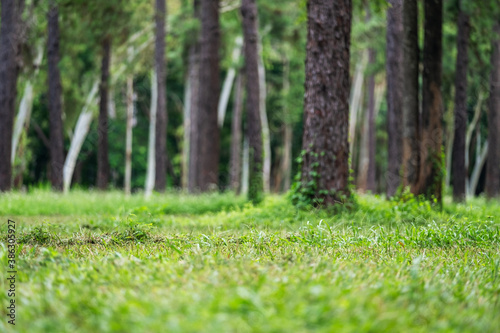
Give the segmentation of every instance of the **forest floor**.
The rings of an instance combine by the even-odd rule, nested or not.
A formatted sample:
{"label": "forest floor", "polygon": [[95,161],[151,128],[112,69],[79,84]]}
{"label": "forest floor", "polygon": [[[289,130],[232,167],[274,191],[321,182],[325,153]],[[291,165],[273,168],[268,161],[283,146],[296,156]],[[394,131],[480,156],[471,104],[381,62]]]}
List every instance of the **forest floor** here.
{"label": "forest floor", "polygon": [[[147,201],[139,194],[126,198],[119,192],[102,193],[75,191],[66,196],[36,189],[28,194],[14,193],[0,195],[1,241],[0,245],[2,317],[0,327],[1,332],[290,332],[451,332],[498,332],[500,325],[500,203],[475,199],[464,205],[453,205],[447,197],[443,211],[433,210],[428,204],[412,200],[404,202],[387,201],[377,196],[359,196],[357,207],[335,213],[314,210],[298,211],[282,196],[268,196],[264,203],[255,207],[230,194],[186,196],[175,193],[155,195]],[[8,325],[7,308],[11,297],[7,297],[7,245],[8,219],[15,221],[17,242],[15,294],[16,326]]]}

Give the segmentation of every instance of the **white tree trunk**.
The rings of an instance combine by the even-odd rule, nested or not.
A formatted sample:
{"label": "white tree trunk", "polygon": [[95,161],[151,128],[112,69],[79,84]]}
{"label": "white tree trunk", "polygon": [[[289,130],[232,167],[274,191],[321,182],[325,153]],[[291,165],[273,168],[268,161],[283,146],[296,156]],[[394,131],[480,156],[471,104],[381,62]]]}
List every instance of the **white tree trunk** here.
{"label": "white tree trunk", "polygon": [[125,195],[130,195],[131,191],[131,186],[132,164],[131,158],[132,154],[132,137],[133,115],[133,78],[130,74],[127,79],[127,107],[126,130],[126,135],[125,174]]}
{"label": "white tree trunk", "polygon": [[222,128],[229,99],[232,88],[236,74],[236,68],[238,65],[238,61],[240,57],[243,43],[243,40],[241,36],[238,36],[235,41],[235,46],[232,53],[232,62],[231,66],[228,70],[226,77],[224,81],[222,91],[219,99],[218,110],[218,122],[219,128]]}
{"label": "white tree trunk", "polygon": [[28,128],[32,109],[34,93],[33,95],[33,87],[32,80],[34,81],[38,75],[40,66],[42,61],[44,52],[43,46],[44,45],[40,44],[37,49],[37,55],[33,63],[35,68],[36,68],[31,79],[29,77],[24,88],[23,94],[19,108],[19,111],[14,124],[12,140],[11,147],[12,145],[11,156],[11,164],[14,164],[16,152],[23,129],[24,128]]}
{"label": "white tree trunk", "polygon": [[76,124],[74,133],[71,141],[70,148],[66,157],[63,172],[63,183],[64,193],[68,193],[77,159],[84,141],[88,132],[93,116],[93,109],[91,108],[95,106],[95,101],[98,89],[99,81],[96,79],[88,95],[84,106]]}
{"label": "white tree trunk", "polygon": [[156,129],[157,102],[158,91],[157,90],[157,75],[156,71],[153,71],[151,77],[151,96],[150,119],[149,133],[148,154],[148,163],[146,179],[145,190],[145,197],[148,198],[152,193],[154,187],[155,181],[155,174],[156,170],[155,159],[155,151]]}
{"label": "white tree trunk", "polygon": [[[481,110],[483,99],[483,94],[484,93],[480,92],[478,98],[475,108],[474,116],[472,120],[467,129],[466,135],[465,154],[465,169],[468,174],[470,164],[470,158],[469,154],[472,135],[477,125],[481,114]],[[467,194],[470,195],[470,188],[469,179],[470,178],[466,177],[466,185]],[[477,163],[480,161],[476,161],[476,165]]]}
{"label": "white tree trunk", "polygon": [[270,134],[267,115],[266,108],[266,77],[264,64],[263,59],[263,55],[262,42],[260,38],[258,38],[258,50],[259,54],[258,61],[259,87],[259,95],[260,99],[259,103],[259,107],[262,129],[263,158],[263,178],[264,192],[269,194],[270,190],[271,157]]}
{"label": "white tree trunk", "polygon": [[486,161],[488,148],[488,141],[486,141],[481,151],[478,159],[477,159],[472,172],[471,177],[469,184],[469,186],[467,189],[467,196],[472,197],[476,191],[481,172],[483,168]]}
{"label": "white tree trunk", "polygon": [[248,137],[244,136],[243,149],[242,168],[241,189],[240,194],[244,196],[248,195],[249,181],[249,142]]}
{"label": "white tree trunk", "polygon": [[352,156],[355,139],[355,133],[358,113],[361,106],[362,97],[363,93],[363,89],[364,73],[367,65],[368,57],[367,51],[363,51],[361,59],[356,66],[350,99],[349,132],[349,152]]}

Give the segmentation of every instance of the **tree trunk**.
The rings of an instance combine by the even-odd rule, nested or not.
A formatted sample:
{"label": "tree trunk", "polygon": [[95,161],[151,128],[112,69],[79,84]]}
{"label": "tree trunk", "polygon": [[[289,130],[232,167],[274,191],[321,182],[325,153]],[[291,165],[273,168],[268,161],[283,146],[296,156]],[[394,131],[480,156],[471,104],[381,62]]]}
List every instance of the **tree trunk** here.
{"label": "tree trunk", "polygon": [[286,192],[290,189],[291,183],[292,152],[293,128],[291,120],[289,105],[288,101],[288,97],[290,90],[290,66],[289,61],[286,57],[284,61],[283,82],[283,91],[285,98],[283,105],[284,113],[284,127],[283,142],[283,151],[281,163],[281,171],[283,182],[282,186],[282,190]]}
{"label": "tree trunk", "polygon": [[132,136],[133,116],[133,112],[134,108],[133,103],[133,78],[130,74],[127,79],[127,90],[126,103],[127,107],[126,130],[126,141],[125,164],[125,170],[124,189],[126,195],[130,195],[131,191],[132,162]]}
{"label": "tree trunk", "polygon": [[240,190],[241,176],[242,134],[242,122],[243,100],[243,77],[241,73],[236,78],[233,113],[232,115],[231,138],[230,167],[230,187],[235,193],[239,193]]}
{"label": "tree trunk", "polygon": [[184,191],[188,191],[189,177],[189,158],[190,136],[190,123],[191,101],[191,84],[189,74],[189,66],[188,69],[188,73],[186,76],[184,90],[183,118],[183,134],[182,151],[182,155],[181,186]]}
{"label": "tree trunk", "polygon": [[[190,103],[189,128],[184,128],[189,130],[189,154],[188,189],[190,193],[197,191],[199,184],[199,168],[198,170],[199,162],[198,160],[199,156],[199,141],[198,120],[199,80],[199,68],[200,48],[200,44],[197,39],[190,48],[189,55],[189,67],[188,71],[190,87]],[[195,1],[195,12],[197,9],[197,1]]]}
{"label": "tree trunk", "polygon": [[16,62],[16,57],[18,50],[18,23],[20,15],[20,10],[19,1],[13,0],[2,0],[1,5],[0,36],[0,135],[0,191],[7,191],[11,189],[12,176],[11,159],[11,146],[17,89],[18,64]]}
{"label": "tree trunk", "polygon": [[241,54],[241,50],[243,41],[240,35],[235,39],[235,45],[232,54],[232,59],[231,67],[228,69],[226,77],[223,84],[222,92],[220,96],[218,107],[218,124],[219,128],[222,128],[230,95],[234,81],[239,60]]}
{"label": "tree trunk", "polygon": [[242,165],[241,182],[241,189],[240,194],[245,196],[248,194],[249,182],[249,140],[247,136],[245,134],[243,142]]}
{"label": "tree trunk", "polygon": [[387,84],[387,122],[388,144],[388,167],[386,176],[387,188],[387,198],[394,196],[401,182],[401,169],[403,145],[402,146],[403,132],[403,116],[402,111],[403,91],[402,87],[403,77],[403,48],[401,47],[403,38],[403,0],[390,0],[391,7],[387,11],[386,62]]}
{"label": "tree trunk", "polygon": [[249,189],[248,196],[251,201],[258,204],[262,199],[263,185],[262,162],[262,133],[260,107],[260,94],[259,77],[258,52],[257,7],[255,0],[242,0],[242,4],[241,8],[244,39],[244,48],[246,79],[246,85],[247,101],[246,105],[247,119],[247,136],[249,139]]}
{"label": "tree trunk", "polygon": [[[467,129],[465,141],[465,170],[470,170],[470,159],[469,155],[470,147],[472,139],[473,132],[477,129],[476,136],[476,164],[473,169],[475,169],[480,158],[481,150],[481,133],[480,128],[478,124],[481,114],[482,105],[483,99],[483,94],[480,90],[476,104],[473,118]],[[468,177],[466,177],[465,188],[468,196],[472,196],[471,191],[470,183]],[[468,171],[465,175],[468,176]],[[472,180],[472,173],[470,178]]]}
{"label": "tree trunk", "polygon": [[65,160],[63,174],[63,178],[64,184],[63,188],[65,194],[69,191],[77,159],[84,141],[89,130],[93,115],[92,104],[93,106],[98,89],[98,82],[96,79],[87,97],[86,101],[77,121],[72,139],[70,145],[70,147]]}
{"label": "tree trunk", "polygon": [[306,58],[306,76],[305,83],[303,148],[304,152],[301,178],[303,193],[312,200],[319,199],[315,203],[321,205],[332,205],[343,201],[350,195],[348,186],[349,168],[348,160],[349,156],[348,133],[350,77],[349,79],[350,43],[352,5],[350,0],[311,0],[307,2],[308,16],[308,28]]}
{"label": "tree trunk", "polygon": [[220,37],[218,0],[201,0],[201,36],[199,82],[197,128],[199,135],[198,167],[199,179],[198,184],[201,191],[206,191],[217,188],[218,184],[218,168],[220,148],[219,145],[220,136],[217,119],[219,92],[219,57]]}
{"label": "tree trunk", "polygon": [[500,135],[499,131],[500,127],[500,22],[496,22],[494,29],[495,33],[495,38],[492,42],[491,67],[489,106],[488,121],[488,148],[487,159],[486,182],[486,194],[488,198],[498,197],[500,193]]}
{"label": "tree trunk", "polygon": [[155,189],[160,192],[165,191],[166,185],[167,164],[166,137],[167,124],[166,95],[166,77],[165,54],[165,41],[166,33],[165,28],[166,6],[166,0],[156,0],[156,10],[155,14],[156,30],[155,53],[155,64],[157,76],[157,89],[158,93],[156,127],[156,166]]}
{"label": "tree trunk", "polygon": [[410,186],[411,192],[416,193],[416,187],[418,179],[420,162],[419,139],[419,69],[418,25],[418,11],[417,0],[403,0],[403,78],[402,82],[403,88],[403,102],[402,106],[403,114],[403,155],[402,159],[403,173],[403,186]]}
{"label": "tree trunk", "polygon": [[156,153],[155,145],[156,139],[156,125],[158,94],[157,78],[156,71],[152,69],[151,80],[151,87],[150,120],[149,128],[148,151],[148,163],[146,179],[145,190],[145,197],[148,198],[152,193],[154,187],[156,171],[156,161],[155,157]]}
{"label": "tree trunk", "polygon": [[51,183],[54,190],[62,191],[63,187],[64,144],[63,139],[62,106],[61,97],[62,91],[60,74],[58,65],[59,63],[59,36],[58,9],[52,0],[48,13],[48,41],[47,39],[48,63],[49,107],[50,133]]}
{"label": "tree trunk", "polygon": [[459,202],[464,201],[466,197],[466,179],[468,175],[465,162],[466,144],[467,112],[467,82],[468,60],[468,44],[470,31],[469,16],[460,8],[458,19],[457,54],[455,80],[455,111],[454,134],[451,171],[453,175],[453,197],[454,201]]}
{"label": "tree trunk", "polygon": [[442,159],[442,143],[443,131],[442,127],[443,115],[443,105],[441,89],[442,75],[442,38],[443,4],[443,0],[429,0],[425,2],[425,24],[424,28],[425,34],[423,63],[424,67],[423,74],[423,90],[421,135],[420,162],[421,160],[418,190],[418,194],[424,194],[428,200],[435,199],[440,206],[442,203],[442,184],[443,180]]}
{"label": "tree trunk", "polygon": [[109,167],[108,144],[108,113],[107,109],[108,101],[108,93],[111,51],[111,37],[108,36],[103,39],[102,46],[102,61],[101,74],[100,93],[99,112],[98,135],[99,136],[98,143],[98,159],[97,182],[98,189],[103,190],[107,189],[109,180],[110,167]]}
{"label": "tree trunk", "polygon": [[[375,178],[376,174],[375,155],[376,144],[375,127],[375,76],[372,72],[368,79],[368,138],[368,164],[367,173],[366,190],[374,192],[376,188]],[[369,51],[369,62],[370,66],[374,66],[376,59],[375,50],[371,48]]]}
{"label": "tree trunk", "polygon": [[[267,115],[266,106],[267,93],[266,82],[266,74],[263,59],[263,50],[261,38],[259,36],[257,41],[258,59],[259,89],[259,109],[262,132],[262,137],[263,161],[262,165],[263,179],[263,186],[264,192],[268,193],[270,192],[271,164],[271,154],[270,133]],[[258,33],[258,27],[257,29],[257,35]]]}

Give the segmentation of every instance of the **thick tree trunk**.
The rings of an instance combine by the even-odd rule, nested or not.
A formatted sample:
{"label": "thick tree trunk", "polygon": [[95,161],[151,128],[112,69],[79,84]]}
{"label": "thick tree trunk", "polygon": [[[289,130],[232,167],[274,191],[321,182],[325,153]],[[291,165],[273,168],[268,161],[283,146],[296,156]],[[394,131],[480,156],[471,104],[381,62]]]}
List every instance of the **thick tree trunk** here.
{"label": "thick tree trunk", "polygon": [[155,65],[157,76],[157,87],[158,94],[156,128],[156,166],[155,189],[160,192],[164,192],[166,185],[167,163],[166,138],[167,124],[166,95],[166,77],[165,54],[165,39],[166,33],[165,28],[166,6],[166,0],[156,0],[156,4],[155,19],[156,23],[155,60]]}
{"label": "thick tree trunk", "polygon": [[241,12],[243,19],[244,48],[245,64],[247,101],[246,105],[247,119],[247,136],[249,139],[249,188],[248,197],[255,203],[261,201],[263,189],[262,158],[262,133],[260,107],[259,71],[258,60],[259,55],[258,52],[257,7],[255,0],[242,0]]}
{"label": "thick tree trunk", "polygon": [[240,72],[236,79],[233,113],[232,115],[231,134],[230,168],[230,187],[235,193],[239,193],[240,189],[241,175],[242,139],[242,122],[243,100],[243,76]]}
{"label": "thick tree trunk", "polygon": [[47,43],[48,59],[49,102],[50,138],[51,178],[52,188],[58,191],[62,191],[63,187],[64,146],[63,137],[62,108],[61,96],[62,92],[61,81],[59,69],[59,38],[58,9],[52,0],[48,14],[48,39]]}
{"label": "thick tree trunk", "polygon": [[403,145],[402,146],[403,132],[403,116],[402,111],[403,91],[402,87],[403,77],[403,50],[402,46],[403,34],[403,0],[390,0],[391,7],[387,11],[386,62],[387,84],[387,122],[388,144],[388,167],[386,176],[387,188],[387,198],[394,196],[401,182],[401,169]]}
{"label": "thick tree trunk", "polygon": [[101,74],[100,93],[99,112],[98,135],[98,159],[97,182],[98,189],[103,190],[107,189],[109,180],[110,167],[109,167],[108,144],[108,113],[107,109],[108,101],[108,92],[111,51],[111,36],[104,37],[102,44],[102,59]]}
{"label": "thick tree trunk", "polygon": [[402,159],[403,173],[403,186],[409,186],[413,194],[417,191],[416,187],[418,179],[420,162],[419,137],[420,128],[419,123],[419,86],[418,82],[419,76],[419,58],[418,35],[418,11],[417,0],[403,0],[403,79],[402,83],[403,87],[403,155]]}
{"label": "thick tree trunk", "polygon": [[[308,28],[306,58],[306,75],[305,84],[303,149],[304,151],[301,180],[304,189],[303,193],[321,205],[332,205],[344,201],[349,195],[348,179],[349,173],[349,148],[348,141],[350,80],[349,76],[350,44],[352,5],[350,0],[311,0],[307,2],[308,14]],[[314,184],[311,189],[309,184]]]}
{"label": "thick tree trunk", "polygon": [[466,147],[467,111],[467,82],[468,60],[468,46],[470,30],[469,17],[461,8],[460,10],[458,20],[457,53],[455,80],[455,101],[454,134],[451,171],[453,175],[452,179],[453,185],[453,195],[454,201],[460,202],[465,200],[466,196],[466,179],[468,176],[465,159]]}
{"label": "thick tree trunk", "polygon": [[157,90],[157,78],[156,71],[152,69],[151,80],[151,89],[150,112],[149,137],[148,142],[148,164],[146,177],[145,190],[145,197],[147,198],[151,195],[154,188],[156,171],[156,161],[155,157],[156,153],[155,145],[156,141],[156,125],[158,93]]}
{"label": "thick tree trunk", "polygon": [[492,43],[491,66],[492,67],[490,81],[489,111],[488,116],[488,143],[487,163],[486,178],[486,194],[488,198],[498,197],[500,193],[500,135],[499,131],[500,127],[500,21],[495,24],[494,30],[496,35]]}
{"label": "thick tree trunk", "polygon": [[219,15],[219,0],[201,0],[201,36],[199,82],[197,128],[199,134],[198,147],[199,145],[198,158],[198,166],[199,180],[198,184],[201,191],[206,191],[216,189],[218,185],[218,168],[220,148],[219,145],[220,135],[217,120],[219,93],[219,56],[220,38]]}
{"label": "thick tree trunk", "polygon": [[18,66],[16,62],[16,57],[18,49],[18,33],[17,35],[19,16],[19,1],[15,0],[2,0],[1,5],[0,36],[0,135],[0,192],[10,190],[12,173],[11,162],[11,143],[15,110],[15,105],[17,90],[17,86]]}
{"label": "thick tree trunk", "polygon": [[442,205],[442,184],[443,180],[442,159],[442,143],[443,131],[442,127],[443,115],[443,106],[441,89],[442,75],[442,38],[443,4],[443,0],[427,0],[425,3],[425,34],[423,64],[424,65],[423,76],[423,91],[421,137],[421,155],[420,159],[421,163],[420,170],[418,190],[418,194],[424,194],[427,199],[436,199],[438,204]]}
{"label": "thick tree trunk", "polygon": [[200,46],[199,42],[197,39],[190,48],[189,55],[189,69],[190,97],[189,128],[184,129],[189,131],[189,154],[188,189],[190,193],[197,191],[199,184],[199,160],[198,162],[199,154],[199,138],[198,123],[199,77],[199,68]]}

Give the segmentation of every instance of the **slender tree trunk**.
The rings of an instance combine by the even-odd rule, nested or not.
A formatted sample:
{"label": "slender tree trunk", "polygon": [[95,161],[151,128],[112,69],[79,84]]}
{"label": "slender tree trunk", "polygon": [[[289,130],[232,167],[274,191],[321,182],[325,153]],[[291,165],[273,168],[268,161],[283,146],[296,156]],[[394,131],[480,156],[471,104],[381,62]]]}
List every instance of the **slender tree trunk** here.
{"label": "slender tree trunk", "polygon": [[151,92],[150,115],[149,133],[148,146],[148,163],[146,179],[145,188],[145,197],[147,198],[151,195],[154,188],[155,179],[156,171],[156,161],[155,157],[156,153],[155,145],[156,141],[156,129],[157,107],[158,97],[157,75],[155,70],[152,70],[151,79]]}
{"label": "slender tree trunk", "polygon": [[102,44],[102,61],[101,74],[100,93],[99,112],[98,135],[99,136],[98,143],[98,159],[97,182],[98,189],[103,190],[107,189],[109,180],[110,167],[109,167],[108,144],[108,113],[107,109],[108,101],[108,92],[111,51],[111,36],[104,37]]}
{"label": "slender tree trunk", "polygon": [[466,143],[467,113],[467,82],[468,60],[468,44],[470,31],[469,16],[460,8],[458,19],[457,54],[455,78],[455,114],[454,135],[451,171],[453,175],[453,195],[454,201],[460,202],[465,200],[466,196],[466,179],[468,175],[465,163]]}
{"label": "slender tree trunk", "polygon": [[387,122],[388,144],[388,168],[386,176],[387,188],[387,197],[391,197],[395,195],[401,181],[400,181],[403,145],[402,146],[403,132],[403,116],[402,111],[403,91],[402,87],[403,77],[403,48],[401,47],[403,38],[403,0],[390,0],[391,7],[387,10],[387,20],[386,55],[387,59],[386,63],[387,81]]}
{"label": "slender tree trunk", "polygon": [[[189,192],[192,193],[198,190],[199,184],[199,160],[198,162],[199,154],[199,139],[198,122],[199,80],[200,43],[198,39],[191,45],[189,52],[189,62],[188,67],[189,67],[190,99],[189,134],[189,159],[188,188]],[[199,8],[198,1],[195,0],[195,17],[199,17]]]}
{"label": "slender tree trunk", "polygon": [[218,184],[218,168],[220,149],[219,145],[220,135],[217,120],[219,93],[219,55],[220,38],[219,15],[219,0],[201,0],[201,36],[199,82],[197,128],[199,135],[198,146],[199,144],[198,159],[199,187],[201,191],[206,191],[217,188]]}
{"label": "slender tree trunk", "polygon": [[491,67],[489,106],[488,121],[488,147],[486,173],[486,194],[488,198],[498,197],[500,193],[500,135],[499,131],[500,127],[500,22],[496,22],[494,29],[495,33],[495,38],[492,42]]}
{"label": "slender tree trunk", "polygon": [[58,65],[59,63],[59,36],[58,9],[52,0],[48,14],[48,38],[47,42],[48,60],[49,101],[50,139],[51,175],[52,188],[58,191],[62,191],[63,187],[64,144],[63,139],[62,108],[61,96],[62,92],[60,74]]}
{"label": "slender tree trunk", "polygon": [[282,190],[286,192],[290,189],[291,181],[292,152],[293,127],[292,124],[290,114],[289,104],[287,99],[290,91],[290,66],[289,61],[286,57],[284,61],[283,84],[283,91],[286,98],[285,99],[283,105],[284,113],[285,117],[284,122],[283,149],[283,153],[281,163],[281,172],[283,179]]}
{"label": "slender tree trunk", "polygon": [[189,73],[189,66],[188,68],[188,73],[185,80],[184,94],[183,115],[183,130],[182,157],[181,186],[184,191],[188,191],[189,165],[189,158],[190,136],[190,123],[191,101],[191,85]]}
{"label": "slender tree trunk", "polygon": [[[266,106],[267,93],[266,82],[266,75],[263,57],[263,50],[261,38],[259,37],[257,41],[258,59],[259,89],[259,109],[262,132],[262,138],[263,160],[262,166],[263,178],[263,186],[264,192],[268,193],[270,192],[271,174],[271,154],[270,133],[267,115]],[[258,27],[257,29],[257,35],[258,33]]]}
{"label": "slender tree trunk", "polygon": [[242,134],[242,122],[243,100],[243,76],[240,72],[236,79],[233,113],[232,116],[231,139],[230,166],[230,187],[235,193],[239,193],[240,189],[241,177]]}
{"label": "slender tree trunk", "polygon": [[166,95],[166,77],[165,54],[165,41],[166,33],[165,28],[166,6],[166,0],[156,0],[156,9],[155,13],[156,29],[155,56],[155,64],[157,76],[158,95],[156,127],[156,166],[155,189],[160,192],[165,191],[166,185],[167,164],[166,137],[167,124]]}
{"label": "slender tree trunk", "polygon": [[[376,146],[375,125],[375,76],[372,72],[368,79],[368,138],[368,162],[367,175],[366,190],[374,192],[376,188],[376,176],[375,153]],[[371,48],[369,51],[369,63],[371,67],[375,64],[376,58],[375,50]]]}
{"label": "slender tree trunk", "polygon": [[2,0],[1,5],[0,36],[0,135],[0,191],[7,191],[11,189],[12,176],[11,159],[11,146],[17,89],[18,64],[16,62],[16,57],[18,49],[18,33],[17,35],[20,6],[18,0]]}
{"label": "slender tree trunk", "polygon": [[[305,85],[303,151],[304,151],[301,180],[305,195],[312,196],[312,199],[320,199],[317,203],[321,205],[332,205],[344,201],[349,195],[348,179],[349,173],[349,152],[348,137],[350,80],[349,76],[351,19],[352,11],[352,4],[350,0],[311,0],[307,2],[308,16],[308,28],[306,58],[306,76]],[[312,189],[312,195],[308,195],[307,187],[311,183],[315,184]]]}
{"label": "slender tree trunk", "polygon": [[417,0],[403,0],[403,78],[402,82],[403,88],[403,102],[402,106],[403,114],[403,155],[402,159],[403,173],[403,186],[410,186],[411,191],[416,193],[416,187],[418,179],[420,162],[419,137],[420,126],[419,125],[419,86],[418,82],[419,74],[419,58],[418,35],[418,11]]}
{"label": "slender tree trunk", "polygon": [[471,174],[469,188],[468,187],[469,192],[469,196],[473,196],[476,192],[477,186],[479,181],[480,175],[486,161],[488,150],[489,144],[488,146],[488,141],[486,141],[483,147],[479,145],[478,146],[478,155],[473,169]]}
{"label": "slender tree trunk", "polygon": [[255,0],[242,0],[241,12],[243,19],[244,49],[245,61],[247,101],[246,105],[247,119],[247,136],[249,139],[249,199],[256,203],[262,200],[263,185],[262,164],[262,133],[260,107],[260,88],[259,83],[258,52],[257,7]]}
{"label": "slender tree trunk", "polygon": [[438,204],[442,205],[442,184],[443,180],[442,159],[442,142],[443,132],[442,128],[443,114],[443,105],[441,89],[442,75],[442,38],[443,4],[443,0],[427,0],[425,3],[425,33],[423,65],[424,65],[423,78],[423,91],[421,135],[421,162],[419,179],[418,192],[425,195],[427,199],[436,199]]}
{"label": "slender tree trunk", "polygon": [[243,142],[242,164],[241,185],[241,189],[240,194],[245,196],[248,194],[249,182],[249,141],[247,136],[245,134]]}
{"label": "slender tree trunk", "polygon": [[133,86],[133,78],[130,74],[127,79],[127,90],[126,103],[127,107],[126,130],[126,141],[125,164],[125,182],[124,180],[125,194],[130,196],[131,190],[132,163],[132,138],[133,116],[133,112],[134,108],[133,103],[133,93],[134,95]]}
{"label": "slender tree trunk", "polygon": [[77,121],[74,132],[65,161],[63,173],[64,187],[64,194],[69,191],[77,159],[84,141],[88,133],[93,116],[92,106],[95,100],[98,90],[98,81],[96,80],[87,96],[86,101]]}
{"label": "slender tree trunk", "polygon": [[[475,169],[480,158],[481,150],[481,134],[480,127],[478,124],[481,114],[482,105],[483,99],[483,93],[479,91],[478,99],[475,107],[474,116],[471,122],[467,128],[467,131],[465,141],[465,170],[470,170],[470,162],[469,153],[473,134],[477,127],[476,138],[476,154]],[[465,188],[468,196],[472,196],[471,191],[470,182],[468,177],[466,177]],[[472,174],[470,178],[472,180]],[[466,175],[468,176],[468,171]]]}
{"label": "slender tree trunk", "polygon": [[223,84],[222,92],[220,96],[218,107],[218,124],[219,128],[222,128],[230,95],[236,74],[238,63],[241,53],[242,45],[243,41],[240,35],[235,39],[235,45],[232,54],[232,62],[231,66],[228,70],[226,77]]}

